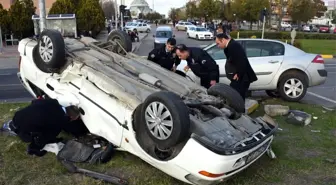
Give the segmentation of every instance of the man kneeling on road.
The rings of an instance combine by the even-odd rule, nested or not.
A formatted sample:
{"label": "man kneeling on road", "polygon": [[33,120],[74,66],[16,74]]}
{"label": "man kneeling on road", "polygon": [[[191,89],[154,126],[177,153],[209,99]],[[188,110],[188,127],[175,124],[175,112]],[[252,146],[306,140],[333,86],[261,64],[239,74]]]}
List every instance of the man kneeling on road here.
{"label": "man kneeling on road", "polygon": [[12,121],[8,125],[11,131],[18,135],[21,140],[27,143],[29,143],[27,151],[30,155],[42,156],[47,153],[43,149],[46,144],[59,142],[63,139],[57,138],[59,134],[70,122],[79,118],[79,112],[77,108],[73,106],[62,107],[57,100],[53,99],[38,99],[33,101],[30,105],[16,112],[14,116]]}
{"label": "man kneeling on road", "polygon": [[192,47],[189,48],[183,44],[181,44],[176,47],[176,53],[180,59],[185,60],[186,60],[188,65],[186,66],[184,70],[186,71],[190,68],[195,75],[199,77],[201,81],[201,85],[206,88],[209,88],[219,82],[219,68],[215,61],[207,52],[200,48],[196,48]]}
{"label": "man kneeling on road", "polygon": [[181,60],[177,57],[175,50],[176,40],[173,38],[169,38],[166,43],[166,44],[161,47],[157,48],[155,48],[150,52],[148,56],[148,60],[152,61],[158,64],[162,67],[164,68],[175,72],[176,71],[176,67],[180,64]]}

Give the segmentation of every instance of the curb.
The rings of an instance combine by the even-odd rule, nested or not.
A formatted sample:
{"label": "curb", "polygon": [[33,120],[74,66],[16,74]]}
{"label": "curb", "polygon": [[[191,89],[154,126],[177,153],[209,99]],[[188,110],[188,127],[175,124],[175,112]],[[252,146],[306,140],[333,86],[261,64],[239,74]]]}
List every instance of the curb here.
{"label": "curb", "polygon": [[322,53],[321,57],[325,59],[331,59],[336,58],[336,55],[323,55]]}
{"label": "curb", "polygon": [[139,39],[139,44],[136,44],[138,45],[133,48],[132,49],[132,53],[136,52],[139,48],[141,44],[142,40],[144,40],[148,35],[148,33],[146,33],[144,37],[140,40]]}

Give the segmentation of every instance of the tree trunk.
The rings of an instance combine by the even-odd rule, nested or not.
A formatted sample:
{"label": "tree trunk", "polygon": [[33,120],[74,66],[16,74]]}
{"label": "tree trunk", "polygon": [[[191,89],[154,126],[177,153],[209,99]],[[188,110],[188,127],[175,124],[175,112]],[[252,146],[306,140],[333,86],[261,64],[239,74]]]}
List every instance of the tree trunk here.
{"label": "tree trunk", "polygon": [[250,20],[250,30],[252,30],[253,24],[252,20],[251,22]]}

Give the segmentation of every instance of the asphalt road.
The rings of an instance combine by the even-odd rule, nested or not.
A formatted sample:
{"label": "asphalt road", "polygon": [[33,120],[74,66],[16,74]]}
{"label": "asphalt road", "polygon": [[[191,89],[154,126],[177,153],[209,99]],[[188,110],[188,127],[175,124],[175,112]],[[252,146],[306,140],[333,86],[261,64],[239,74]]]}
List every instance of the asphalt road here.
{"label": "asphalt road", "polygon": [[[6,58],[4,59],[0,57],[0,102],[15,102],[28,101],[32,99],[31,95],[24,89],[17,78],[16,74],[18,70],[17,68],[18,58]],[[302,101],[303,103],[318,104],[330,107],[336,107],[336,60],[334,59],[325,59],[325,66],[328,72],[328,78],[325,84],[315,87],[309,88],[306,96]],[[176,39],[178,44],[183,43],[189,46],[198,47],[206,45],[211,43],[214,41],[199,41],[192,39],[188,39],[185,32],[179,31],[181,32],[175,32]],[[149,52],[153,49],[154,41],[153,34],[155,29],[153,29],[153,33],[150,33],[147,38],[145,38],[136,53],[141,56],[147,56]],[[263,91],[253,93],[253,96],[266,96]]]}

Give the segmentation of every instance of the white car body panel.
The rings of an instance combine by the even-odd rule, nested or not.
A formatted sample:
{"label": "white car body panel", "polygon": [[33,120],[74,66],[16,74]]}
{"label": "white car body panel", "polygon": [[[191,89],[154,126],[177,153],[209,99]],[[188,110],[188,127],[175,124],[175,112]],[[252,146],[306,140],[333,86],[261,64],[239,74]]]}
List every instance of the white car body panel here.
{"label": "white car body panel", "polygon": [[[124,81],[115,74],[107,76],[97,71],[102,70],[109,70],[102,68],[103,64],[93,69],[92,66],[96,65],[97,59],[84,52],[82,57],[92,59],[92,61],[87,60],[85,64],[74,61],[73,63],[69,62],[64,70],[61,74],[51,74],[45,73],[38,69],[33,60],[33,49],[37,42],[30,39],[23,39],[19,44],[19,50],[21,58],[20,72],[19,76],[24,86],[34,96],[36,95],[28,82],[32,83],[51,97],[60,100],[66,100],[68,105],[78,105],[84,112],[81,118],[91,133],[103,137],[115,145],[120,147],[119,149],[132,153],[155,167],[176,178],[187,183],[191,183],[184,176],[191,175],[200,180],[212,182],[222,181],[225,178],[235,174],[246,168],[261,156],[265,151],[248,164],[241,164],[240,166],[232,167],[236,160],[249,154],[257,150],[264,144],[273,140],[273,136],[268,137],[266,140],[256,146],[241,153],[226,156],[217,154],[211,151],[191,138],[187,142],[178,156],[168,161],[159,161],[149,155],[141,148],[136,139],[132,123],[132,115],[137,105],[142,102],[145,97],[154,92],[152,88],[142,89],[140,93],[139,86],[120,86]],[[205,89],[194,83],[187,80],[183,82],[186,88],[179,88],[179,82],[174,83],[180,94],[194,90],[205,91]],[[204,170],[213,173],[223,173],[235,171],[215,178],[204,177],[198,173]],[[173,78],[183,78],[178,75],[164,70],[161,75],[169,75]],[[100,56],[102,61],[110,59],[105,56]],[[148,61],[144,60],[140,62],[148,62],[148,65],[155,65]],[[125,92],[125,88],[135,92]],[[70,45],[67,47],[76,47],[76,43],[74,46]],[[135,97],[132,93],[139,95]],[[161,66],[156,67],[161,70]],[[177,67],[181,68],[182,64]]]}
{"label": "white car body panel", "polygon": [[[207,39],[210,40],[208,39],[213,39],[213,33],[212,33],[209,31],[197,31],[196,29],[201,27],[197,27],[195,26],[193,27],[189,27],[187,31],[187,33],[189,36],[189,37],[197,39],[198,38],[199,40],[203,40]],[[207,37],[204,36],[209,36]],[[204,29],[203,27],[202,29]]]}
{"label": "white car body panel", "polygon": [[[257,41],[274,42],[283,44],[285,51],[285,55],[277,56],[255,57],[248,57],[251,66],[257,75],[258,79],[257,81],[251,84],[249,90],[272,90],[277,89],[277,85],[280,78],[283,73],[287,71],[292,69],[299,70],[303,72],[308,76],[309,86],[314,86],[322,84],[326,81],[326,77],[322,77],[318,74],[317,70],[319,69],[324,70],[324,64],[312,63],[312,62],[316,55],[307,53],[293,46],[279,41],[264,39],[238,39],[235,41],[247,41],[252,40]],[[214,58],[219,67],[221,77],[220,78],[220,83],[231,84],[225,73],[225,67],[226,59],[218,59],[222,54],[224,57],[224,51],[218,48],[218,51],[215,52],[216,54]],[[187,74],[192,80],[198,83],[201,81],[194,75],[190,69]],[[180,65],[176,68],[182,71],[187,64],[187,62],[182,60]],[[206,50],[217,47],[215,43],[210,45],[203,48]]]}

